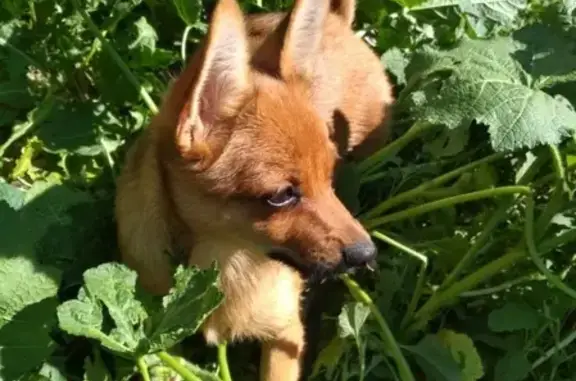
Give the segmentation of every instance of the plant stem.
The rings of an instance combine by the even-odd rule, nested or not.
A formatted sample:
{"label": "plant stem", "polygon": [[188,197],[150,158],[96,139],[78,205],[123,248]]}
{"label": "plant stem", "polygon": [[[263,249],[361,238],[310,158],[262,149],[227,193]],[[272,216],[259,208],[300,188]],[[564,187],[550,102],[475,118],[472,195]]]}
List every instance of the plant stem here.
{"label": "plant stem", "polygon": [[187,43],[189,34],[192,29],[192,26],[188,25],[185,29],[182,36],[181,45],[181,58],[184,64],[185,62],[186,64],[187,52]]}
{"label": "plant stem", "polygon": [[539,358],[534,362],[532,366],[532,370],[536,369],[537,367],[541,365],[549,359],[555,354],[572,343],[572,342],[576,340],[576,331],[573,331],[553,347],[548,350]]}
{"label": "plant stem", "polygon": [[476,298],[482,296],[486,296],[493,295],[499,292],[507,290],[516,285],[533,280],[542,280],[547,279],[539,273],[535,272],[536,273],[521,276],[517,278],[510,281],[505,282],[497,286],[465,292],[460,295],[461,298]]}
{"label": "plant stem", "polygon": [[40,123],[42,123],[50,114],[55,103],[55,98],[51,89],[43,100],[38,106],[28,113],[27,120],[15,127],[12,133],[6,141],[0,147],[0,158],[2,158],[8,148],[18,140],[27,134]]}
{"label": "plant stem", "polygon": [[576,240],[576,229],[567,231],[567,232],[554,237],[547,240],[543,241],[541,245],[539,245],[539,252],[545,253],[552,250],[560,247],[572,241]]}
{"label": "plant stem", "polygon": [[381,337],[384,343],[390,352],[391,356],[394,360],[398,369],[401,381],[415,381],[414,376],[393,335],[384,318],[370,297],[355,281],[345,274],[340,277],[347,287],[354,298],[368,307],[381,329]]}
{"label": "plant stem", "polygon": [[461,175],[484,164],[492,162],[504,157],[505,153],[496,153],[463,166],[437,177],[418,186],[412,189],[396,195],[384,201],[368,212],[362,217],[367,218],[371,218],[407,200],[410,200],[419,194],[431,188],[440,186],[448,181]]}
{"label": "plant stem", "polygon": [[447,276],[439,287],[439,290],[445,289],[458,279],[475,257],[477,253],[481,250],[491,237],[493,231],[504,218],[506,217],[508,209],[512,204],[512,200],[504,200],[490,218],[484,227],[484,228],[474,243],[467,251],[457,264]]}
{"label": "plant stem", "polygon": [[223,381],[232,381],[232,379],[227,358],[227,344],[228,343],[224,342],[218,345],[218,359],[220,370],[220,376]]}
{"label": "plant stem", "polygon": [[409,218],[435,210],[451,206],[462,203],[488,198],[492,198],[505,195],[516,194],[530,194],[530,188],[525,186],[503,186],[505,187],[500,187],[473,192],[452,197],[446,198],[423,204],[417,206],[403,211],[366,221],[363,221],[365,226],[370,229],[392,222]]}
{"label": "plant stem", "polygon": [[393,155],[400,150],[426,130],[430,129],[433,125],[427,122],[422,121],[418,121],[411,126],[403,135],[398,138],[358,164],[359,171],[364,175],[366,175],[378,168],[381,161],[385,158]]}
{"label": "plant stem", "polygon": [[173,356],[164,351],[160,351],[157,355],[164,363],[173,369],[181,376],[187,381],[202,381],[201,379],[176,360]]}
{"label": "plant stem", "polygon": [[443,291],[435,294],[426,302],[422,308],[415,313],[415,322],[408,328],[408,332],[413,332],[422,329],[430,319],[431,315],[440,308],[451,303],[458,298],[460,294],[473,288],[483,281],[491,277],[501,271],[507,268],[526,255],[526,252],[519,244],[511,249],[503,256],[485,265],[478,270],[459,281],[453,284]]}
{"label": "plant stem", "polygon": [[84,20],[91,31],[100,41],[105,50],[107,51],[123,73],[128,80],[136,89],[152,113],[157,114],[158,112],[158,108],[147,91],[142,86],[138,80],[130,70],[120,56],[107,40],[103,37],[99,29],[84,9],[79,5],[78,0],[70,0],[76,10]]}
{"label": "plant stem", "polygon": [[560,152],[557,146],[553,145],[550,145],[549,148],[551,153],[553,165],[555,172],[558,181],[565,183],[566,179],[564,166],[562,162],[562,157]]}
{"label": "plant stem", "polygon": [[534,201],[532,197],[529,197],[527,201],[526,211],[525,234],[526,245],[531,258],[534,263],[551,284],[566,294],[576,300],[576,291],[565,283],[557,276],[550,271],[540,257],[535,244],[533,236],[534,230]]}
{"label": "plant stem", "polygon": [[399,242],[379,231],[372,232],[372,236],[385,242],[395,247],[416,258],[421,264],[415,288],[413,294],[401,323],[401,327],[404,327],[412,316],[419,302],[426,277],[426,272],[428,265],[428,258],[424,255],[417,251]]}
{"label": "plant stem", "polygon": [[150,376],[149,372],[148,367],[143,357],[138,357],[136,361],[137,362],[137,366],[142,377],[143,381],[150,381]]}

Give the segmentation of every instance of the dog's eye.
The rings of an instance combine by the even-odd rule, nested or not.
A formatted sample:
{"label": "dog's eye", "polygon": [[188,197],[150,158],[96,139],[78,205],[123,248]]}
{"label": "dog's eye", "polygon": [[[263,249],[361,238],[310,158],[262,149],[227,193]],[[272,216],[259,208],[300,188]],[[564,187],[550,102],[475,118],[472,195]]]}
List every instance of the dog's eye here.
{"label": "dog's eye", "polygon": [[299,188],[291,185],[278,191],[277,193],[271,196],[266,199],[267,203],[274,207],[282,207],[294,204],[298,202],[301,197],[301,193]]}

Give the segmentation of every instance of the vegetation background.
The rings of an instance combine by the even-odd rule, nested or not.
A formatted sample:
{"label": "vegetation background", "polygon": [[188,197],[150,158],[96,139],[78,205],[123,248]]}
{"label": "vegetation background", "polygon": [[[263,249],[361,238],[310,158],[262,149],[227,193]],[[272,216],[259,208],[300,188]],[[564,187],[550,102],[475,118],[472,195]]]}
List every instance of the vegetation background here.
{"label": "vegetation background", "polygon": [[[572,0],[359,0],[355,28],[381,57],[396,86],[397,99],[392,143],[364,162],[348,164],[339,175],[338,193],[382,245],[377,272],[357,275],[360,286],[347,278],[346,304],[326,310],[312,380],[541,381],[576,381],[576,203],[574,199],[576,156],[576,2]],[[1,0],[0,13],[0,380],[91,380],[166,379],[177,371],[185,380],[229,380],[223,351],[207,348],[193,336],[197,327],[222,298],[215,285],[217,270],[179,269],[176,288],[162,300],[149,297],[135,287],[135,274],[114,262],[116,251],[112,205],[115,178],[120,171],[125,150],[154,114],[170,79],[181,70],[186,58],[206,31],[206,10],[214,4],[197,0]],[[254,380],[257,367],[253,347],[245,343],[230,348],[230,371],[235,380]],[[292,2],[279,0],[242,0],[245,11],[285,10]],[[186,338],[188,363],[165,352]]]}

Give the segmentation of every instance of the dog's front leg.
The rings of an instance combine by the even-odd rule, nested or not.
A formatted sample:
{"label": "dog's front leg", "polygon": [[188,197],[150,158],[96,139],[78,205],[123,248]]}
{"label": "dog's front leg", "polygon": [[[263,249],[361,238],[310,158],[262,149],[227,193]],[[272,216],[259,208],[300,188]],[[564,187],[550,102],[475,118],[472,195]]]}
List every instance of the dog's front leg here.
{"label": "dog's front leg", "polygon": [[260,381],[298,381],[300,376],[302,359],[304,351],[304,328],[299,316],[295,316],[292,324],[282,331],[274,339],[263,342],[260,370]]}

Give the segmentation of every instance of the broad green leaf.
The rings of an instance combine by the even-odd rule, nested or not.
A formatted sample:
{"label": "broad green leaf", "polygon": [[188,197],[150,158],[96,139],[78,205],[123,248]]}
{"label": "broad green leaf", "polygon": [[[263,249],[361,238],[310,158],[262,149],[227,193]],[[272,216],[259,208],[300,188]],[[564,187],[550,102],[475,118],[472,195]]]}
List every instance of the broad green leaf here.
{"label": "broad green leaf", "polygon": [[112,378],[106,366],[102,360],[99,350],[94,350],[94,360],[88,357],[85,360],[84,364],[85,372],[83,381],[112,381]]}
{"label": "broad green leaf", "polygon": [[177,56],[173,52],[163,49],[157,48],[158,35],[155,29],[149,23],[145,17],[140,17],[134,24],[135,31],[133,40],[127,45],[128,53],[129,66],[134,68],[155,67],[160,67],[168,65],[175,61]]}
{"label": "broad green leaf", "polygon": [[15,210],[19,209],[24,205],[25,201],[25,192],[24,192],[17,188],[4,182],[0,181],[0,200],[5,203],[11,208]]}
{"label": "broad green leaf", "polygon": [[0,278],[2,282],[0,289],[0,379],[14,379],[37,366],[52,352],[54,346],[49,334],[55,323],[56,297],[62,271],[52,266],[47,259],[39,255],[42,243],[54,228],[62,229],[62,234],[59,238],[62,247],[66,247],[66,239],[74,234],[74,227],[67,213],[68,209],[91,199],[85,195],[62,186],[38,182],[31,190],[24,192],[5,184],[0,184],[0,225],[2,229],[0,236]]}
{"label": "broad green leaf", "polygon": [[[452,74],[444,81],[440,92],[415,112],[421,112],[421,117],[433,123],[446,125],[450,128],[456,128],[473,119],[488,126],[492,145],[496,151],[504,151],[535,147],[544,144],[557,144],[576,130],[576,112],[566,99],[560,96],[552,96],[532,86],[530,77],[511,55],[519,48],[511,38],[500,38],[489,41],[477,41],[467,40],[458,47],[442,54],[453,62]],[[445,60],[439,60],[437,64],[433,63],[428,71],[432,73],[439,64],[439,70],[447,67]]]}
{"label": "broad green leaf", "polygon": [[64,367],[59,367],[49,362],[45,362],[39,370],[38,374],[44,377],[50,381],[68,381],[64,373],[63,375],[62,368]]}
{"label": "broad green leaf", "polygon": [[181,19],[189,26],[195,25],[199,20],[202,7],[202,2],[199,0],[173,0],[173,2]]}
{"label": "broad green leaf", "polygon": [[455,361],[450,352],[435,335],[428,334],[415,345],[411,346],[404,346],[405,349],[412,352],[416,361],[429,380],[434,381],[464,381],[463,375],[457,362]]}
{"label": "broad green leaf", "polygon": [[146,317],[146,313],[142,304],[135,299],[136,277],[136,273],[132,271],[128,271],[126,267],[122,265],[113,263],[106,266],[101,266],[87,270],[84,274],[85,289],[90,299],[102,302],[106,307],[115,324],[115,328],[110,333],[110,337],[128,347],[135,347],[138,343],[139,338],[142,337],[142,332],[138,332],[138,325],[142,323]]}
{"label": "broad green leaf", "polygon": [[[5,321],[5,315],[0,316],[1,327],[0,332],[0,380],[15,380],[40,364],[52,353],[56,345],[49,335],[55,323],[55,310],[58,303],[56,297],[48,297],[38,302],[29,304]],[[36,290],[32,289],[39,284],[34,283],[27,286],[28,292],[46,292],[47,288],[41,284]],[[10,280],[3,274],[2,279]]]}
{"label": "broad green leaf", "polygon": [[84,156],[93,156],[103,154],[105,148],[111,153],[120,145],[120,139],[110,132],[119,132],[123,129],[121,122],[102,104],[98,102],[85,102],[83,103],[67,104],[63,103],[57,104],[52,112],[40,126],[38,136],[43,142],[47,151],[57,153],[73,153]]}
{"label": "broad green leaf", "polygon": [[499,360],[494,370],[494,381],[521,381],[527,379],[531,369],[531,365],[526,358],[526,354],[521,351],[511,351]]}
{"label": "broad green leaf", "polygon": [[[106,263],[84,272],[84,286],[80,289],[77,299],[68,301],[58,307],[58,318],[61,329],[73,335],[89,337],[98,340],[105,348],[127,357],[136,357],[152,351],[166,350],[194,333],[222,300],[222,296],[216,285],[218,273],[216,268],[201,271],[193,267],[178,270],[175,279],[175,285],[168,295],[163,298],[162,303],[152,303],[140,299],[144,297],[136,292],[136,272],[123,265],[116,263]],[[104,307],[113,320],[113,325],[109,330],[104,324]]]}
{"label": "broad green leaf", "polygon": [[346,341],[336,335],[320,352],[314,364],[313,371],[313,376],[317,375],[323,367],[325,369],[326,377],[332,379],[335,370],[338,366],[346,348]]}
{"label": "broad green leaf", "polygon": [[343,338],[351,336],[357,339],[359,338],[361,329],[370,313],[369,308],[360,302],[353,303],[349,303],[344,306],[338,317],[339,329],[339,336]]}
{"label": "broad green leaf", "polygon": [[509,24],[516,19],[518,12],[526,8],[527,4],[527,0],[428,0],[423,3],[411,8],[411,10],[417,10],[434,9],[451,6],[458,6],[462,11],[474,16],[478,19],[504,25]]}
{"label": "broad green leaf", "polygon": [[465,334],[455,332],[451,330],[443,329],[436,334],[450,352],[455,361],[458,362],[462,371],[462,381],[475,381],[481,379],[484,375],[484,370],[480,356],[473,342],[469,336]]}
{"label": "broad green leaf", "polygon": [[175,284],[170,293],[162,299],[163,311],[152,316],[148,325],[147,334],[152,350],[160,350],[171,347],[186,337],[191,335],[197,331],[205,320],[220,304],[223,300],[223,295],[217,286],[219,272],[216,265],[208,269],[201,271],[196,268],[185,269],[181,266],[177,270],[175,276]]}
{"label": "broad green leaf", "polygon": [[423,149],[424,151],[429,153],[436,158],[440,158],[453,156],[463,151],[467,146],[469,139],[469,130],[466,128],[458,128],[454,130],[442,130],[438,136],[433,140],[425,142]]}
{"label": "broad green leaf", "polygon": [[491,312],[488,318],[488,325],[491,330],[495,332],[508,332],[522,330],[529,330],[537,328],[540,320],[538,312],[528,305],[524,303],[508,302],[502,307]]}
{"label": "broad green leaf", "polygon": [[[144,337],[141,325],[146,317],[146,313],[141,303],[135,299],[136,273],[124,266],[116,263],[108,263],[88,270],[84,274],[84,285],[79,292],[77,299],[68,301],[58,307],[58,318],[61,329],[73,335],[84,336],[98,340],[108,349],[128,356],[134,354],[140,341]],[[107,333],[103,332],[104,313],[101,305],[106,307],[114,322],[114,327]]]}
{"label": "broad green leaf", "polygon": [[569,15],[573,13],[576,8],[576,0],[562,0],[562,2],[566,10]]}
{"label": "broad green leaf", "polygon": [[409,59],[400,49],[395,47],[387,51],[382,55],[381,60],[384,66],[396,77],[398,84],[405,85],[406,83],[405,69],[409,63]]}
{"label": "broad green leaf", "polygon": [[523,68],[534,79],[534,88],[548,88],[563,82],[571,82],[576,81],[576,43],[573,36],[565,33],[558,27],[545,26],[537,24],[517,31],[513,34],[513,38],[517,41],[518,49],[513,55],[521,64]]}

